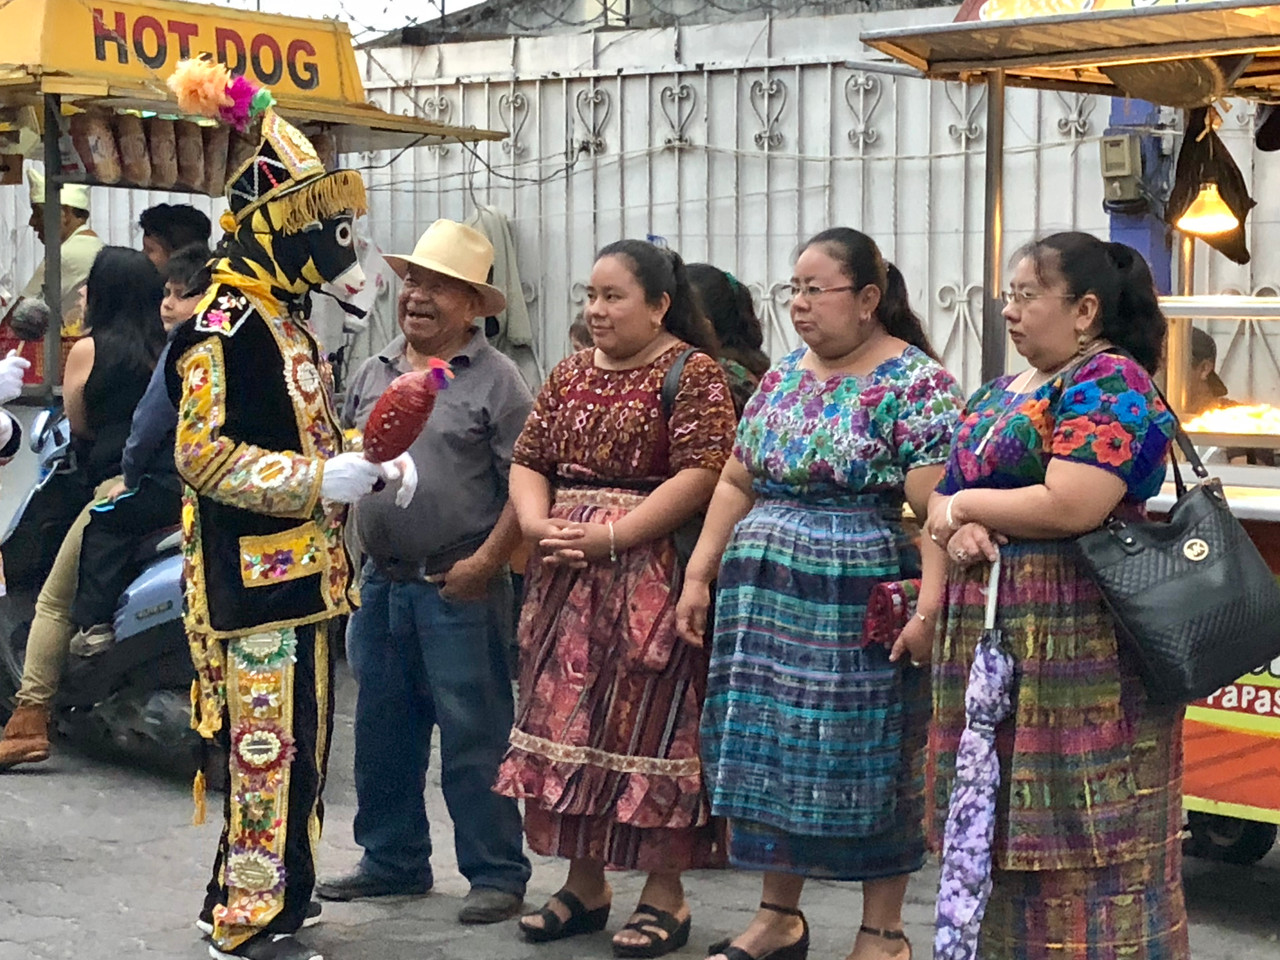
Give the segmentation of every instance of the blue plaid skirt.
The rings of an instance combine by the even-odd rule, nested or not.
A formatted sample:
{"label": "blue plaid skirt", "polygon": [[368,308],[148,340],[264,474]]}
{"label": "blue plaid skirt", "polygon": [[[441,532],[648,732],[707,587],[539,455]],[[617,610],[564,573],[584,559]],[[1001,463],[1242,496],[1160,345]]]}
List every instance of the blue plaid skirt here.
{"label": "blue plaid skirt", "polygon": [[843,880],[871,879],[913,872],[923,864],[923,759],[930,705],[928,671],[890,663],[884,647],[862,648],[862,626],[868,595],[877,583],[917,575],[918,561],[895,514],[872,495],[817,504],[761,499],[735,530],[721,566],[707,695],[701,724],[704,773],[714,815],[730,818],[730,860],[735,866]]}

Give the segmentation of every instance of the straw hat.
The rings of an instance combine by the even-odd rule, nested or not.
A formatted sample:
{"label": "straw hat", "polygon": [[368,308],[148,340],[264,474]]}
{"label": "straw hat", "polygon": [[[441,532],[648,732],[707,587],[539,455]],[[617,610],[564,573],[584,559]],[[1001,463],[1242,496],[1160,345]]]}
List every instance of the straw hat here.
{"label": "straw hat", "polygon": [[415,265],[463,281],[475,289],[482,299],[479,316],[494,316],[506,309],[506,299],[501,291],[487,283],[494,258],[494,250],[489,240],[478,231],[455,221],[440,218],[420,237],[411,255],[385,255],[385,260],[402,279],[406,276],[409,265]]}
{"label": "straw hat", "polygon": [[[77,183],[66,183],[61,187],[60,198],[62,206],[83,210],[88,210],[90,206],[89,193],[89,185]],[[43,174],[29,166],[27,173],[30,200],[30,204],[44,204],[46,197],[46,180]]]}

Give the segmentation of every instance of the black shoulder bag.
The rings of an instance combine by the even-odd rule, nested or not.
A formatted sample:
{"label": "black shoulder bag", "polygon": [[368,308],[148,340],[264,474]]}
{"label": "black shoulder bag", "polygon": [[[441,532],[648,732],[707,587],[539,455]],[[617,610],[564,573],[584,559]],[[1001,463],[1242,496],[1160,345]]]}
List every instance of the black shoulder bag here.
{"label": "black shoulder bag", "polygon": [[[689,357],[693,354],[701,351],[694,346],[682,351],[664,377],[660,393],[660,400],[664,418],[669,425],[683,372]],[[697,512],[684,522],[673,532],[672,537],[679,562],[682,568],[688,563],[700,535],[705,517],[705,510]]]}
{"label": "black shoulder bag", "polygon": [[1187,489],[1175,456],[1170,455],[1177,497],[1166,521],[1108,519],[1102,527],[1075,540],[1085,567],[1100,590],[1115,620],[1117,633],[1133,655],[1151,702],[1162,704],[1188,703],[1210,694],[1280,654],[1280,585],[1238,520],[1230,511],[1219,479],[1211,479],[1180,423],[1176,422],[1176,443],[1201,482]]}

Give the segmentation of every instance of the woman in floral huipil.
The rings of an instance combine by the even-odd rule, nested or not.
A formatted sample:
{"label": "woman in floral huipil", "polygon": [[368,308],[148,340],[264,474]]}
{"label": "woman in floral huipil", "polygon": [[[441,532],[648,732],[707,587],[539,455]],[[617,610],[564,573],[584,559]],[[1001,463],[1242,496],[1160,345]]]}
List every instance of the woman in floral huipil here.
{"label": "woman in floral huipil", "polygon": [[[733,458],[721,478],[690,566],[678,613],[684,633],[696,640],[705,628],[711,580],[719,579],[707,696],[702,729],[706,777],[714,815],[730,818],[730,861],[764,873],[761,908],[743,933],[710,949],[721,960],[804,960],[810,935],[798,903],[806,877],[863,881],[863,914],[851,956],[858,960],[908,956],[900,913],[909,875],[923,864],[923,754],[928,718],[928,673],[920,665],[929,655],[946,558],[932,543],[917,553],[902,526],[904,496],[920,517],[939,478],[957,419],[960,399],[953,380],[934,359],[920,323],[902,298],[887,300],[888,268],[870,237],[844,228],[823,232],[808,242],[793,268],[791,318],[805,345],[773,366],[744,410]],[[918,613],[887,646],[865,643],[862,628],[869,595],[876,584],[920,576],[924,561]]]}
{"label": "woman in floral huipil", "polygon": [[734,414],[727,381],[712,355],[688,354],[668,418],[660,396],[667,373],[693,343],[715,353],[713,333],[696,308],[680,257],[642,241],[621,241],[603,248],[592,271],[585,314],[596,346],[561,361],[544,385],[514,452],[509,490],[524,533],[535,549],[519,627],[520,691],[510,749],[499,771],[496,790],[525,801],[525,830],[533,851],[570,860],[565,886],[538,912],[522,919],[521,930],[530,941],[555,940],[604,928],[612,899],[604,868],[639,869],[650,874],[631,922],[613,938],[617,956],[657,957],[685,945],[691,918],[680,881],[682,871],[722,863],[721,834],[709,817],[699,761],[698,730],[706,672],[706,652],[676,637],[675,606],[682,577],[671,533],[706,505],[733,442]]}
{"label": "woman in floral huipil", "polygon": [[927,530],[952,558],[934,661],[934,726],[930,743],[932,842],[940,846],[955,774],[957,746],[965,725],[965,687],[983,625],[989,561],[1001,555],[997,624],[1016,661],[1014,712],[995,732],[1002,779],[997,797],[991,895],[977,948],[985,960],[1187,960],[1187,920],[1181,885],[1181,708],[1149,705],[1139,678],[1117,643],[1114,621],[1075,552],[1073,538],[1097,527],[1111,513],[1135,515],[1163,483],[1174,421],[1150,382],[1162,352],[1165,329],[1147,266],[1133,249],[1080,233],[1063,233],[1032,244],[1018,260],[1004,312],[1012,342],[1032,368],[985,384],[968,401],[943,480],[931,503]]}

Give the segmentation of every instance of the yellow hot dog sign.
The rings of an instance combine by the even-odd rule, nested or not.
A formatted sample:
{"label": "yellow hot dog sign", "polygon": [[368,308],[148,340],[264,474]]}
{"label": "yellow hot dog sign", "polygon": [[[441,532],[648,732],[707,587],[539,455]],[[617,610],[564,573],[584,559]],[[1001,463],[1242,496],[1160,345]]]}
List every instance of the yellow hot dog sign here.
{"label": "yellow hot dog sign", "polygon": [[[257,83],[268,86],[281,101],[311,99],[363,104],[364,97],[347,26],[339,21],[316,20],[251,13],[211,5],[147,0],[119,3],[102,0],[11,0],[4,12],[6,20],[24,7],[41,27],[39,63],[45,72],[103,79],[111,84],[163,83],[181,59],[208,54]],[[0,63],[29,64],[34,61],[13,49],[24,38],[0,35]]]}

